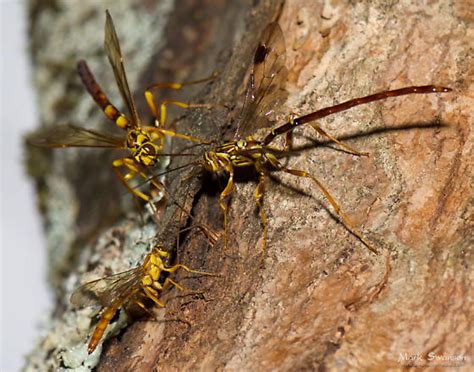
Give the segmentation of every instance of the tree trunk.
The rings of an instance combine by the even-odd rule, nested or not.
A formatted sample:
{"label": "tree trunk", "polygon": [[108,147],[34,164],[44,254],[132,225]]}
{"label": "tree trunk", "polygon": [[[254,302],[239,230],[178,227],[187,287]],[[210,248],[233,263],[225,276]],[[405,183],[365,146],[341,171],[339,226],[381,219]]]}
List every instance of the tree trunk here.
{"label": "tree trunk", "polygon": [[[78,284],[136,266],[157,240],[173,251],[178,230],[198,222],[222,231],[223,217],[217,199],[225,182],[211,177],[196,177],[196,170],[170,173],[167,182],[173,199],[193,210],[194,220],[185,222],[172,201],[162,212],[158,222],[138,213],[110,170],[110,161],[119,157],[114,151],[91,149],[44,151],[30,150],[29,169],[37,181],[49,244],[51,284],[57,293],[57,305],[45,335],[28,358],[27,371],[98,366],[98,371],[125,370],[383,370],[390,368],[459,366],[468,371],[472,363],[471,321],[473,201],[472,182],[473,52],[474,10],[469,1],[435,1],[423,6],[407,2],[327,2],[299,0],[285,2],[279,21],[286,38],[289,95],[286,112],[300,115],[353,98],[410,85],[438,84],[454,88],[452,93],[407,96],[367,105],[322,120],[317,124],[352,146],[370,153],[366,158],[344,153],[307,127],[295,130],[295,147],[305,149],[290,156],[287,167],[307,171],[322,181],[380,253],[375,256],[348,230],[314,184],[302,178],[274,173],[266,185],[264,204],[268,217],[268,246],[261,266],[263,233],[253,195],[256,184],[252,179],[237,183],[229,201],[229,244],[225,249],[222,238],[212,247],[198,232],[189,232],[177,249],[178,261],[195,269],[218,273],[220,277],[200,277],[178,272],[175,278],[189,290],[182,293],[173,288],[163,295],[168,307],[154,310],[159,319],[181,319],[187,322],[142,319],[127,326],[123,315],[111,324],[104,345],[88,357],[85,346],[96,319],[93,309],[74,310],[67,299]],[[233,110],[193,110],[177,125],[181,132],[219,141],[232,137],[245,87],[244,80],[262,29],[279,13],[278,1],[155,1],[109,2],[119,37],[130,82],[144,119],[147,108],[139,94],[152,82],[193,80],[219,70],[220,74],[210,85],[178,93],[179,100],[226,104]],[[105,120],[75,76],[74,61],[85,58],[116,106],[120,101],[102,45],[105,6],[58,1],[33,3],[31,10],[32,49],[42,124],[73,123],[95,129]],[[269,129],[255,130],[255,137],[262,138]],[[173,159],[171,169],[187,160]]]}

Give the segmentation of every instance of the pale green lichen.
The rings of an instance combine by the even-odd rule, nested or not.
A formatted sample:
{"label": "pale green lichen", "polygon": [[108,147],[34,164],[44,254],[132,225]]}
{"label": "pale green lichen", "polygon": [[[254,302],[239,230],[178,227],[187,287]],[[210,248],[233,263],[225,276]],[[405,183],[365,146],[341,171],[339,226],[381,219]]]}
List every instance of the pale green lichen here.
{"label": "pale green lichen", "polygon": [[[136,92],[139,76],[150,63],[151,57],[161,49],[165,40],[162,36],[167,23],[167,18],[174,7],[174,0],[162,1],[151,8],[137,6],[131,2],[118,2],[111,0],[100,2],[88,0],[77,4],[62,0],[55,2],[55,7],[45,8],[37,13],[32,35],[32,49],[35,62],[34,78],[38,92],[39,117],[44,125],[73,124],[93,129],[111,128],[102,113],[84,89],[80,88],[80,81],[76,74],[76,63],[78,59],[86,59],[99,82],[111,99],[119,108],[124,109],[103,45],[105,17],[105,9],[110,9],[119,36],[129,82],[132,92]],[[51,315],[48,325],[42,330],[42,338],[27,359],[26,371],[50,370],[65,371],[87,371],[93,369],[98,363],[102,349],[102,342],[92,355],[87,354],[87,345],[99,308],[74,309],[69,303],[70,294],[78,285],[111,273],[117,273],[138,265],[154,243],[156,226],[153,222],[141,226],[137,218],[119,223],[101,235],[94,246],[77,247],[80,253],[78,273],[73,272],[61,282],[53,281],[62,287],[57,293],[65,293],[58,301],[65,309],[61,316]],[[86,152],[95,150],[82,149],[54,150],[49,162],[50,170],[36,175],[45,179],[46,191],[42,191],[42,204],[45,208],[45,223],[50,259],[50,276],[58,277],[70,263],[72,245],[76,244],[79,203],[74,186],[66,177],[74,163]],[[104,338],[116,333],[127,324],[125,314],[121,314],[107,329]],[[113,232],[119,230],[123,233],[124,241],[114,238]],[[93,272],[86,272],[90,267],[94,267]],[[109,182],[118,182],[115,178]]]}
{"label": "pale green lichen", "polygon": [[[78,272],[72,272],[65,282],[64,289],[65,294],[61,301],[67,307],[62,316],[51,318],[48,329],[45,330],[45,335],[38,347],[29,357],[28,365],[25,370],[30,371],[38,370],[39,366],[47,369],[80,370],[94,368],[98,362],[102,351],[102,342],[111,336],[116,334],[127,325],[127,317],[124,312],[119,312],[119,317],[108,326],[98,347],[90,356],[87,352],[87,346],[99,312],[102,309],[98,306],[75,309],[69,302],[70,295],[79,285],[103,277],[105,272],[112,273],[119,273],[140,265],[144,257],[150,250],[155,243],[156,227],[154,223],[150,223],[137,227],[133,221],[125,221],[120,224],[111,228],[100,237],[94,247],[84,247],[84,252],[81,256]],[[125,237],[123,241],[113,238],[118,231]],[[94,267],[93,271],[87,271],[87,267]]]}
{"label": "pale green lichen", "polygon": [[64,247],[69,247],[74,242],[76,233],[75,229],[76,223],[75,223],[79,209],[78,203],[71,185],[66,179],[52,175],[47,178],[48,200],[48,208],[45,215],[47,222],[46,237],[48,253],[48,260],[50,267],[50,280],[57,275],[55,274],[64,268],[68,267],[68,263],[69,251]]}

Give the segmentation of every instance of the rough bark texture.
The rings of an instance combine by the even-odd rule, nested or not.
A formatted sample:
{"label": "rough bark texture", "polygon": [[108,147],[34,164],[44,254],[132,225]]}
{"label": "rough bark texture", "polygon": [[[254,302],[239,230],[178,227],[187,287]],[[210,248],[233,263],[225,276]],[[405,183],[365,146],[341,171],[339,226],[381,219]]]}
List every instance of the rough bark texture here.
{"label": "rough bark texture", "polygon": [[[29,357],[26,370],[52,370],[62,367],[120,371],[133,370],[374,370],[458,366],[465,370],[472,368],[472,281],[473,211],[472,164],[474,9],[470,1],[432,1],[423,5],[410,2],[366,1],[360,2],[296,0],[285,3],[279,22],[286,36],[289,98],[287,111],[300,114],[374,92],[411,85],[438,84],[454,88],[451,94],[408,96],[361,107],[321,121],[323,128],[371,155],[362,159],[339,151],[325,141],[314,142],[315,134],[308,127],[296,131],[295,145],[307,148],[289,159],[289,166],[311,172],[326,184],[346,212],[381,252],[375,257],[340,222],[314,185],[302,179],[274,174],[279,182],[267,182],[265,205],[269,218],[269,242],[263,269],[260,265],[262,231],[253,199],[254,181],[238,183],[230,199],[229,247],[225,250],[222,239],[212,248],[200,234],[189,234],[178,250],[179,261],[197,269],[221,274],[215,278],[194,278],[179,272],[176,278],[190,290],[204,292],[204,296],[182,296],[174,289],[165,294],[167,309],[156,311],[157,317],[186,319],[192,326],[179,322],[137,321],[125,328],[125,316],[112,323],[105,344],[89,357],[84,346],[95,314],[92,309],[73,310],[67,300],[72,288],[88,280],[136,266],[155,240],[173,248],[178,224],[176,208],[168,206],[158,224],[152,220],[141,221],[106,163],[118,155],[91,149],[33,153],[29,165],[38,182],[50,245],[52,285],[58,294],[57,305],[43,339]],[[261,31],[277,12],[279,2],[218,1],[136,1],[102,4],[100,10],[93,2],[72,8],[60,1],[32,2],[32,52],[36,69],[42,125],[68,121],[94,128],[104,121],[75,77],[74,62],[85,57],[114,102],[119,102],[111,72],[102,47],[104,12],[107,5],[114,16],[132,89],[139,92],[155,81],[182,81],[203,76],[217,68],[221,73],[213,84],[178,97],[203,102],[221,102],[233,107],[241,101],[244,78]],[[192,207],[196,219],[218,229],[223,225],[217,198],[220,189],[204,177],[185,178],[191,174],[184,172],[169,178],[169,188],[177,200]],[[180,125],[181,130],[206,138],[230,138],[234,129],[224,110],[208,112],[190,112]],[[257,138],[267,130],[256,130]]]}

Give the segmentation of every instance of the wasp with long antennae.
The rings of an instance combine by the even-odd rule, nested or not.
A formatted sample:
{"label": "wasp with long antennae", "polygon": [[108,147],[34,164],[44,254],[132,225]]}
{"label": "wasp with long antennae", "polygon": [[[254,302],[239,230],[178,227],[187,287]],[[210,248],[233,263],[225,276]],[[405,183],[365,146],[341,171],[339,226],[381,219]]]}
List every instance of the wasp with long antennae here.
{"label": "wasp with long antennae", "polygon": [[[54,126],[28,138],[28,142],[32,145],[51,148],[86,147],[111,148],[129,151],[129,156],[112,161],[114,172],[132,194],[146,201],[150,201],[150,196],[136,188],[130,185],[131,180],[138,176],[144,179],[149,179],[149,169],[157,164],[162,156],[167,155],[162,152],[168,138],[176,137],[199,143],[206,142],[202,140],[166,128],[167,106],[172,105],[184,108],[211,108],[219,105],[205,104],[190,104],[178,101],[164,100],[157,105],[153,94],[153,90],[165,88],[178,90],[186,86],[205,82],[215,78],[215,74],[207,78],[185,83],[160,83],[152,85],[145,91],[146,101],[154,117],[154,125],[144,125],[139,115],[127,81],[119,40],[110,13],[106,10],[105,39],[104,43],[107,56],[112,67],[117,85],[123,100],[128,110],[127,115],[118,110],[116,106],[111,103],[97,81],[84,60],[80,60],[77,64],[77,70],[83,84],[96,103],[103,111],[105,116],[126,132],[124,137],[114,136],[72,125],[66,125]],[[163,186],[155,179],[151,179],[153,186],[159,189]],[[119,170],[125,168],[125,173]]]}
{"label": "wasp with long antennae", "polygon": [[[253,167],[258,175],[258,183],[254,193],[255,202],[258,207],[263,230],[262,259],[266,248],[268,224],[266,215],[262,202],[265,190],[265,181],[270,171],[280,171],[298,177],[310,179],[319,189],[349,230],[360,239],[363,244],[375,254],[377,251],[343,211],[339,203],[321,181],[306,171],[285,167],[280,159],[288,155],[291,144],[291,137],[294,129],[308,123],[319,133],[348,152],[357,155],[369,155],[355,149],[339,140],[321,128],[315,121],[330,115],[344,111],[356,106],[389,98],[413,94],[450,93],[450,88],[435,85],[411,86],[399,89],[385,91],[364,97],[353,99],[337,105],[321,109],[303,116],[289,119],[286,123],[271,129],[261,142],[252,136],[252,130],[270,126],[278,119],[279,111],[287,96],[284,86],[287,75],[285,60],[286,47],[283,33],[277,22],[272,22],[266,28],[255,52],[246,95],[235,137],[232,141],[225,142],[205,152],[201,160],[187,164],[190,166],[198,164],[210,173],[225,173],[228,177],[226,185],[219,197],[219,204],[224,213],[224,244],[227,245],[228,237],[228,207],[225,199],[233,192],[235,168]],[[274,139],[282,135],[286,135],[285,150],[281,150],[271,145]]]}

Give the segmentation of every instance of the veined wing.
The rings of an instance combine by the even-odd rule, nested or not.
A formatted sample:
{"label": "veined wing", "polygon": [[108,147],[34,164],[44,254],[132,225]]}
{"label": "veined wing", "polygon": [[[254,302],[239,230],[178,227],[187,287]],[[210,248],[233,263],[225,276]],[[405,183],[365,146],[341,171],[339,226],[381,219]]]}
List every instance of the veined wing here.
{"label": "veined wing", "polygon": [[136,127],[140,126],[140,120],[133,97],[130,91],[123,63],[123,59],[118,38],[116,32],[110,13],[106,9],[105,41],[104,41],[105,49],[111,65],[113,69],[115,78],[120,92],[131,116],[131,123],[132,127]]}
{"label": "veined wing", "polygon": [[288,95],[285,86],[288,72],[285,65],[286,59],[286,50],[285,41],[282,30],[277,22],[272,22],[265,29],[261,40],[254,54],[253,65],[249,80],[243,109],[236,135],[238,138],[252,133],[252,129],[268,126],[278,112]]}
{"label": "veined wing", "polygon": [[114,301],[120,298],[125,298],[140,285],[140,278],[142,274],[142,269],[141,266],[113,275],[105,277],[86,283],[74,290],[69,301],[76,307],[83,307],[97,305],[99,304],[104,307],[108,307]]}
{"label": "veined wing", "polygon": [[33,134],[26,139],[28,143],[35,146],[46,147],[95,147],[108,148],[125,149],[124,139],[108,135],[95,131],[72,125],[59,125],[44,129],[37,133]]}

